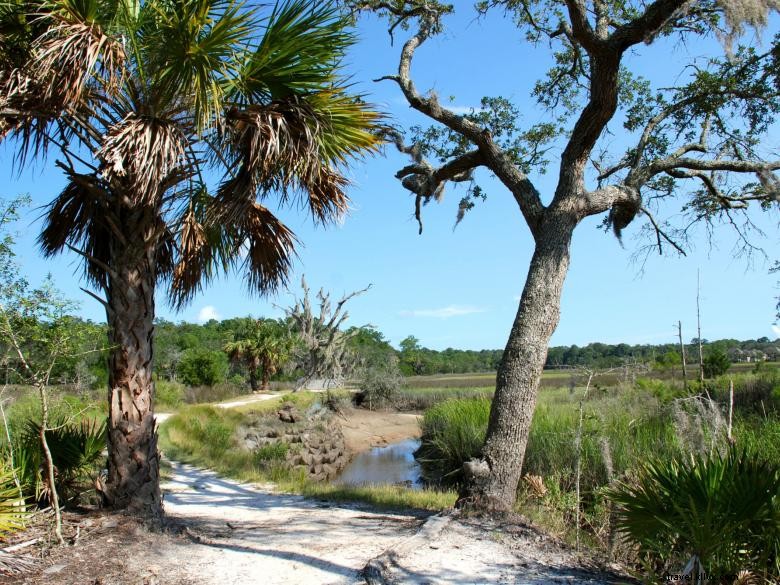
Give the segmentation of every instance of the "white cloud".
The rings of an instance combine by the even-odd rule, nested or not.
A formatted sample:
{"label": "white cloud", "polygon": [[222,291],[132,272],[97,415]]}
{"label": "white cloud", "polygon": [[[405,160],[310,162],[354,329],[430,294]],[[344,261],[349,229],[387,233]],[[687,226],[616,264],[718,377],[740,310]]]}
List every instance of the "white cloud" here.
{"label": "white cloud", "polygon": [[521,299],[521,295],[514,295],[513,298],[513,300],[519,302]]}
{"label": "white cloud", "polygon": [[780,327],[779,327],[776,325],[772,325],[772,329],[775,335],[777,335],[779,338],[780,336]]}
{"label": "white cloud", "polygon": [[399,315],[405,317],[429,317],[446,319],[451,317],[486,312],[485,308],[457,305],[450,305],[445,307],[434,309],[405,310],[400,312]]}
{"label": "white cloud", "polygon": [[210,305],[205,305],[207,306],[202,307],[198,313],[197,320],[200,323],[205,323],[213,319],[218,321],[221,317],[214,306]]}

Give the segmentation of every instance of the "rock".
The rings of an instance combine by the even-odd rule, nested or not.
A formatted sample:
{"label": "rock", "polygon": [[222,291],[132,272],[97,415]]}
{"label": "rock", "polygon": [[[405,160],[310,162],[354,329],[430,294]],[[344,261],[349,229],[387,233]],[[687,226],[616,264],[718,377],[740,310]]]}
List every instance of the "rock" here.
{"label": "rock", "polygon": [[280,420],[287,423],[294,423],[301,420],[301,414],[292,404],[288,404],[278,411],[277,414]]}

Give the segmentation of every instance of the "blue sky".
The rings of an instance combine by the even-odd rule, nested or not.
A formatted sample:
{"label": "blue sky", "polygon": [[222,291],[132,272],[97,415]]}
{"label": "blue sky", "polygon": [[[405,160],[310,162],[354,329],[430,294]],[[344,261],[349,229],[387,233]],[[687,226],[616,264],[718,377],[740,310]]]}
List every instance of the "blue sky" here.
{"label": "blue sky", "polygon": [[[294,294],[303,273],[312,289],[323,287],[337,296],[372,284],[371,290],[350,302],[351,325],[374,324],[395,344],[408,335],[416,335],[427,348],[503,348],[512,323],[532,251],[531,237],[510,194],[484,173],[480,179],[489,196],[453,231],[460,190],[449,187],[443,203],[430,205],[424,209],[424,233],[418,237],[412,198],[392,176],[406,161],[389,147],[384,153],[352,167],[352,211],[340,227],[315,228],[307,216],[295,209],[280,210],[280,215],[303,242],[290,284]],[[695,336],[697,269],[701,275],[702,336],[710,339],[778,337],[773,327],[778,277],[768,274],[769,263],[757,255],[751,265],[732,256],[735,239],[727,228],[716,230],[710,247],[703,229],[695,240],[695,249],[685,258],[650,256],[642,269],[631,258],[640,242],[634,238],[638,226],[631,226],[624,235],[624,247],[611,235],[596,228],[601,218],[590,218],[577,229],[573,245],[571,268],[564,291],[560,325],[552,340],[553,346],[593,342],[660,343],[674,340],[677,319],[682,320],[685,338]],[[530,90],[550,62],[545,47],[529,48],[522,35],[498,12],[476,20],[468,2],[457,2],[461,14],[446,20],[450,31],[420,48],[412,71],[420,90],[434,89],[443,100],[452,95],[455,108],[477,106],[482,95],[504,95],[519,104],[528,124],[544,119],[545,113],[528,98]],[[394,72],[404,32],[398,31],[395,48],[389,46],[385,23],[363,19],[357,28],[361,39],[346,64],[359,90],[392,115],[396,124],[425,123],[405,105],[397,88],[391,82],[371,83],[371,79]],[[278,307],[292,303],[289,292],[267,300],[247,295],[239,276],[230,275],[215,282],[180,313],[172,312],[161,295],[157,303],[159,317],[190,321],[246,315],[281,316]],[[19,225],[19,252],[26,277],[36,283],[50,271],[65,294],[81,303],[82,316],[103,321],[102,307],[79,290],[80,263],[72,254],[44,261],[35,246],[40,209],[31,211]],[[641,47],[626,60],[630,66],[660,84],[671,85],[691,55],[699,57],[721,48],[713,41]],[[0,146],[4,198],[29,192],[36,206],[44,205],[58,193],[64,182],[51,163],[33,165],[19,176],[11,172],[11,146]],[[755,216],[768,236],[759,241],[772,261],[778,257],[777,216]],[[552,192],[557,171],[554,158],[549,175],[532,177],[543,194]],[[616,124],[611,138],[616,157],[625,143]],[[765,149],[777,153],[777,133]]]}

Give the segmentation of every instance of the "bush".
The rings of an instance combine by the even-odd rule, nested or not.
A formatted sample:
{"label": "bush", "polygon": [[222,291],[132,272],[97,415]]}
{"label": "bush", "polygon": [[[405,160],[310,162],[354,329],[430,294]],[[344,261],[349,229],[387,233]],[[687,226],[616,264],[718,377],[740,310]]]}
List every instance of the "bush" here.
{"label": "bush", "polygon": [[6,466],[0,460],[0,538],[8,534],[24,527],[24,522],[28,515],[16,481],[14,470]]}
{"label": "bush", "polygon": [[374,366],[366,368],[362,371],[359,382],[359,386],[361,390],[360,403],[371,409],[392,405],[397,402],[403,381],[402,377],[397,365],[397,360],[394,358],[380,367]]}
{"label": "bush", "polygon": [[177,372],[184,383],[190,386],[212,386],[225,380],[229,367],[227,355],[220,351],[211,351],[200,348],[192,348],[185,351],[177,368]]}
{"label": "bush", "polygon": [[698,566],[693,565],[694,572],[704,572],[716,574],[734,574],[741,570],[749,570],[767,579],[780,577],[780,466],[768,462],[755,455],[731,447],[726,455],[693,456],[654,461],[640,466],[636,480],[629,483],[621,483],[606,493],[617,506],[615,516],[617,529],[636,545],[648,566],[656,571],[677,572],[692,559],[698,559]]}
{"label": "bush", "polygon": [[731,366],[731,363],[727,355],[722,350],[715,348],[708,353],[703,362],[704,377],[711,378],[725,374]]}
{"label": "bush", "polygon": [[174,408],[180,406],[184,400],[185,390],[184,386],[180,383],[173,381],[158,380],[155,384],[155,398],[157,406],[165,406]]}
{"label": "bush", "polygon": [[[106,446],[106,423],[87,419],[83,420],[79,423],[69,422],[65,419],[53,419],[46,433],[47,440],[56,472],[55,479],[57,490],[66,498],[74,493],[94,475],[102,461],[102,454]],[[43,452],[40,442],[40,423],[34,420],[28,420],[16,450],[17,463],[21,469],[21,478],[27,492],[35,494],[37,500],[45,490],[46,483],[43,476],[44,462]]]}
{"label": "bush", "polygon": [[484,398],[463,400],[450,400],[437,405],[425,412],[422,425],[421,445],[415,455],[421,465],[424,478],[431,483],[446,485],[458,485],[462,480],[462,464],[472,458],[479,457],[487,428],[491,401]]}

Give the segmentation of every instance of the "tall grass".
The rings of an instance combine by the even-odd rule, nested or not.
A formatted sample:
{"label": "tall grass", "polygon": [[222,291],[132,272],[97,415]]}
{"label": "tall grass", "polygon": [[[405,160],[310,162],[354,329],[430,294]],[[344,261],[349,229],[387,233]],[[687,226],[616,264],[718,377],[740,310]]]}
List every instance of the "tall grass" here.
{"label": "tall grass", "polygon": [[485,398],[449,400],[436,405],[425,412],[421,425],[422,429],[421,445],[416,454],[417,459],[421,465],[424,478],[433,484],[456,485],[462,480],[462,464],[469,459],[479,456],[484,439],[488,421],[491,401]]}

